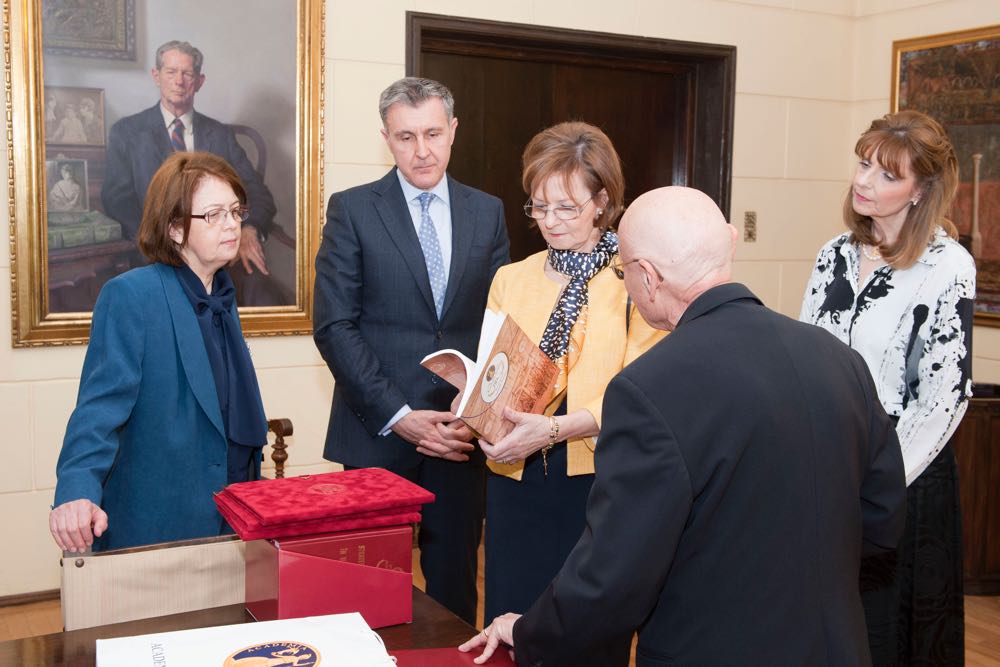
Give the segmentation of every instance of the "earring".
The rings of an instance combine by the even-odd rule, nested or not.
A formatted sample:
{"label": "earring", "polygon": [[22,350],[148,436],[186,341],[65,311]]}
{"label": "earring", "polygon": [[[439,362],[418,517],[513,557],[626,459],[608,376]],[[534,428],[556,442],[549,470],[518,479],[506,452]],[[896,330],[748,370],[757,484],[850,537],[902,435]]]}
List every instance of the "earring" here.
{"label": "earring", "polygon": [[597,209],[596,210],[596,217],[600,217],[603,213],[603,209],[599,208]]}
{"label": "earring", "polygon": [[911,205],[912,207],[916,207],[918,205],[919,199],[913,199],[915,200],[911,200]]}

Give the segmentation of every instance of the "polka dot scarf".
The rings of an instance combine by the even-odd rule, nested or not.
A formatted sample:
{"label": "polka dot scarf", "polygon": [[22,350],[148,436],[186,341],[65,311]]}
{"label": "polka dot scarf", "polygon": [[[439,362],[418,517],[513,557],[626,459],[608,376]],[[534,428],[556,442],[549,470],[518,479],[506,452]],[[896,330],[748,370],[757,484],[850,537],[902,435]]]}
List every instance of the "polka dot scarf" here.
{"label": "polka dot scarf", "polygon": [[593,250],[588,253],[580,253],[567,250],[555,250],[550,247],[548,251],[548,262],[556,271],[570,278],[568,284],[560,296],[550,316],[539,346],[546,355],[554,361],[564,356],[568,348],[571,331],[584,306],[588,304],[588,282],[604,268],[608,266],[613,258],[618,252],[618,240],[615,232],[609,229],[605,231]]}

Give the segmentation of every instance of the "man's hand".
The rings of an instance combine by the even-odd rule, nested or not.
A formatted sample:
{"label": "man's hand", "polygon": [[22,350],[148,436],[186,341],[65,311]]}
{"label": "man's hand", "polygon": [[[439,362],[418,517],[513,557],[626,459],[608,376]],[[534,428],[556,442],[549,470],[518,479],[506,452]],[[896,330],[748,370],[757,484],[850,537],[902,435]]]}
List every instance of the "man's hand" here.
{"label": "man's hand", "polygon": [[469,456],[464,452],[472,451],[475,447],[467,442],[471,437],[471,433],[464,424],[459,427],[451,426],[457,420],[452,412],[441,412],[429,410],[414,410],[404,416],[391,427],[397,435],[417,446],[417,451],[426,455],[454,461],[467,461]]}
{"label": "man's hand", "polygon": [[63,551],[74,552],[83,552],[89,549],[93,543],[94,537],[100,537],[108,527],[108,516],[101,508],[85,498],[64,503],[53,509],[50,513],[49,521],[51,533],[56,543]]}
{"label": "man's hand", "polygon": [[[468,652],[480,647],[484,647],[482,654],[473,660],[477,664],[481,664],[489,660],[498,647],[503,644],[513,649],[513,628],[515,623],[521,616],[520,614],[508,613],[494,619],[492,623],[480,633],[458,647],[461,652]],[[514,658],[512,649],[510,658]]]}
{"label": "man's hand", "polygon": [[263,248],[259,239],[258,232],[256,228],[250,225],[243,225],[237,258],[230,263],[233,264],[237,261],[241,262],[248,275],[254,272],[252,267],[256,267],[265,275],[269,275]]}

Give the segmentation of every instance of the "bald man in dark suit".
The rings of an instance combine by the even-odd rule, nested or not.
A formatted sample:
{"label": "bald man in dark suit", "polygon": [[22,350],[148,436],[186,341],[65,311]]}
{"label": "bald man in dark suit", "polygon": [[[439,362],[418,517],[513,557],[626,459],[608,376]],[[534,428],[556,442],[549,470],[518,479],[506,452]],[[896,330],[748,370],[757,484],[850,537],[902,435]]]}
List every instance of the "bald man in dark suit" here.
{"label": "bald man in dark suit", "polygon": [[696,190],[671,186],[645,194],[633,203],[620,224],[620,261],[627,290],[647,323],[673,332],[618,375],[605,392],[603,429],[596,450],[596,476],[587,507],[587,528],[552,584],[523,616],[505,614],[463,646],[463,650],[512,646],[519,666],[614,665],[598,657],[613,639],[638,629],[636,666],[681,665],[853,666],[871,664],[858,584],[861,555],[895,548],[904,523],[905,485],[901,453],[893,425],[881,406],[863,358],[825,331],[769,311],[745,286],[730,281],[736,234],[710,198]]}

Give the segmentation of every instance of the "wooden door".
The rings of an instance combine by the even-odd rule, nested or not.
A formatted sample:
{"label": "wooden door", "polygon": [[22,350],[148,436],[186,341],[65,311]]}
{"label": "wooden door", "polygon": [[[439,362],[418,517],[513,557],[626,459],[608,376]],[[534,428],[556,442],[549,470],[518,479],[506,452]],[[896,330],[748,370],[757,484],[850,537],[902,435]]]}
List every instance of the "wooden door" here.
{"label": "wooden door", "polygon": [[515,261],[545,247],[540,235],[521,209],[528,196],[521,186],[521,153],[533,134],[553,124],[568,120],[582,120],[598,126],[608,134],[622,158],[626,185],[626,204],[645,191],[665,185],[691,185],[707,191],[727,212],[729,196],[731,118],[735,48],[598,34],[410,13],[408,74],[440,80],[454,92],[459,128],[448,171],[460,181],[500,197],[505,207],[512,257]]}

